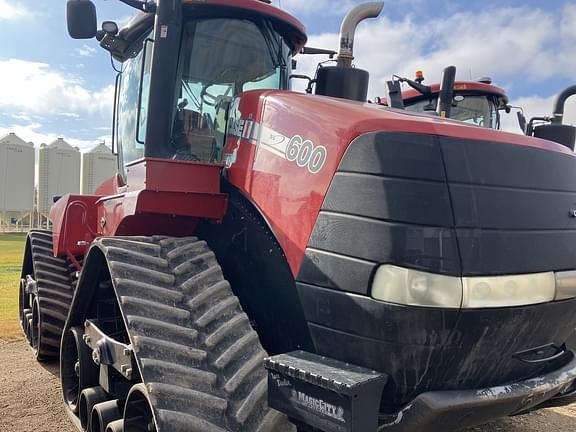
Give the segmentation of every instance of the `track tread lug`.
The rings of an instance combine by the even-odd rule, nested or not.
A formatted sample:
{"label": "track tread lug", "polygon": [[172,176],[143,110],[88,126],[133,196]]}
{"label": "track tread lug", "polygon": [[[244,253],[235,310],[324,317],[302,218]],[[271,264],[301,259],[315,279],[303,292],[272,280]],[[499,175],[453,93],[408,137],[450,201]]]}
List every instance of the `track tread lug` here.
{"label": "track tread lug", "polygon": [[160,409],[157,413],[158,420],[165,424],[170,425],[170,432],[228,432],[227,430],[221,428],[215,424],[198,417],[180,412]]}
{"label": "track tread lug", "polygon": [[[26,245],[25,260],[27,255],[31,260],[24,271],[28,272],[36,282],[37,287],[32,297],[38,299],[39,309],[40,343],[34,350],[39,361],[58,356],[62,331],[72,301],[75,285],[73,274],[75,270],[70,269],[70,264],[66,258],[53,256],[53,239],[51,231],[31,230],[28,234]],[[24,330],[30,332],[30,325],[23,326]],[[30,340],[30,333],[25,336]],[[25,317],[25,313],[20,316]]]}
{"label": "track tread lug", "polygon": [[205,432],[277,432],[294,430],[284,415],[268,408],[266,398],[267,384],[263,361],[266,354],[230,286],[225,280],[214,254],[204,241],[193,238],[176,238],[156,236],[133,238],[104,238],[94,241],[106,257],[117,298],[128,331],[142,379],[148,392],[159,431],[182,432],[198,431]]}

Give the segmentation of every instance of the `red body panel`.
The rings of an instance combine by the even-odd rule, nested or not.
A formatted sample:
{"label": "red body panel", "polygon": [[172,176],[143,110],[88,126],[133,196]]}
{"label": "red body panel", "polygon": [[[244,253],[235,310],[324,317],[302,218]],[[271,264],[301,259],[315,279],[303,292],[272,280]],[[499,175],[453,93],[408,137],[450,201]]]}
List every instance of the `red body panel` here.
{"label": "red body panel", "polygon": [[98,190],[99,195],[87,196],[76,196],[68,195],[58,201],[51,209],[50,216],[54,226],[54,254],[61,256],[83,255],[91,241],[98,236],[163,234],[168,235],[189,235],[193,233],[200,218],[206,218],[219,221],[224,217],[227,205],[227,195],[220,193],[220,181],[221,165],[147,158],[136,161],[128,165],[126,183],[122,184],[120,177],[116,176],[105,182]]}
{"label": "red body panel", "polygon": [[299,33],[298,37],[292,42],[295,42],[295,53],[299,52],[306,42],[306,34],[304,25],[297,19],[283,10],[266,3],[260,0],[184,0],[183,4],[200,4],[207,7],[214,6],[222,6],[248,10],[251,12],[266,15],[284,23],[289,27],[295,30]]}
{"label": "red body panel", "polygon": [[73,195],[67,194],[56,202],[50,211],[50,216],[53,226],[52,230],[53,236],[53,251],[55,256],[73,256],[84,255],[88,246],[98,235],[97,219],[95,210],[97,201],[99,197],[94,195]]}
{"label": "red body panel", "polygon": [[[286,255],[293,273],[297,274],[308,240],[335,171],[350,142],[359,135],[375,131],[406,132],[448,136],[491,141],[535,147],[568,154],[572,154],[568,149],[558,144],[529,137],[467,125],[459,122],[333,98],[275,91],[256,91],[244,94],[237,102],[230,114],[231,133],[228,137],[225,153],[228,168],[227,173],[229,180],[242,191],[258,208],[270,224]],[[311,142],[314,147],[323,146],[326,150],[326,159],[321,169],[315,174],[286,158],[286,147],[291,138],[297,135]]]}
{"label": "red body panel", "polygon": [[[343,155],[352,140],[365,133],[382,131],[449,136],[527,146],[573,155],[566,147],[548,141],[464,124],[459,122],[366,104],[338,99],[283,91],[262,90],[244,93],[233,102],[228,123],[228,136],[224,153],[227,177],[259,210],[267,220],[281,245],[293,273],[297,274],[311,233],[331,181]],[[97,235],[147,235],[151,234],[192,235],[201,217],[220,221],[226,212],[227,196],[220,193],[220,165],[148,158],[131,163],[127,168],[126,185],[117,177],[110,179],[98,191],[107,196],[89,197],[84,219],[92,221],[85,226],[78,224],[73,233],[61,235],[70,229],[67,220],[79,220],[80,215],[72,216],[79,208],[66,206],[67,201],[62,200],[54,207],[51,216],[57,228],[57,254],[78,250],[78,239],[93,238],[95,219]],[[293,142],[303,150],[296,159],[288,154]],[[304,161],[311,154],[323,156],[313,160],[319,162],[315,167]]]}

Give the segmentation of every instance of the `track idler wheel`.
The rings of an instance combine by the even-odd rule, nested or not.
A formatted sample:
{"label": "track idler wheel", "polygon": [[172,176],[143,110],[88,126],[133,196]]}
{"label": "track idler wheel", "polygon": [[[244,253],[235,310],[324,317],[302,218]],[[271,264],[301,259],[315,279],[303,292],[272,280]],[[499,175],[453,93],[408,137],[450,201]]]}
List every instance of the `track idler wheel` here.
{"label": "track idler wheel", "polygon": [[62,342],[61,369],[62,379],[62,388],[65,402],[74,413],[78,413],[78,406],[80,394],[84,389],[97,386],[99,382],[99,369],[92,359],[92,353],[90,349],[83,340],[83,329],[80,327],[72,327],[64,336]]}
{"label": "track idler wheel", "polygon": [[153,414],[151,405],[146,388],[143,384],[137,384],[132,387],[127,398],[124,413],[124,432],[156,432],[157,430],[156,423]]}
{"label": "track idler wheel", "polygon": [[29,294],[26,293],[26,279],[21,277],[20,281],[19,292],[19,303],[20,321],[22,329],[28,338],[27,327],[27,321],[25,317],[27,311],[31,312]]}
{"label": "track idler wheel", "polygon": [[30,341],[30,330],[31,326],[30,325],[32,318],[32,309],[27,308],[22,310],[21,317],[20,322],[21,320],[22,329],[25,335],[27,340]]}
{"label": "track idler wheel", "polygon": [[40,329],[41,325],[40,310],[39,300],[35,298],[32,305],[32,314],[31,321],[29,321],[30,327],[30,343],[33,350],[35,356],[38,360],[42,360],[41,346],[41,342]]}
{"label": "track idler wheel", "polygon": [[106,432],[108,424],[121,419],[122,418],[121,405],[119,400],[112,400],[94,405],[92,411],[89,430],[92,432]]}
{"label": "track idler wheel", "polygon": [[124,421],[122,418],[121,420],[117,420],[108,424],[107,428],[106,428],[105,432],[124,432]]}
{"label": "track idler wheel", "polygon": [[98,404],[107,401],[108,397],[107,393],[100,387],[92,387],[83,390],[80,394],[78,405],[78,412],[82,430],[86,432],[90,430],[88,428],[91,417],[93,407]]}

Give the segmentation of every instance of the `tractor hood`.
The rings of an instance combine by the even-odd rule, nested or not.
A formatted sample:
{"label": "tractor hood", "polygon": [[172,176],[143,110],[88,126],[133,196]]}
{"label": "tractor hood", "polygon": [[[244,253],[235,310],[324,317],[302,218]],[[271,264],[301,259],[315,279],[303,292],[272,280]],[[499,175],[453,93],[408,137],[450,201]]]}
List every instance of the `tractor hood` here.
{"label": "tractor hood", "polygon": [[[436,275],[472,278],[480,276],[515,276],[576,270],[576,157],[562,146],[553,143],[424,116],[323,99],[326,106],[349,108],[336,119],[315,119],[317,130],[331,124],[337,134],[323,141],[330,155],[331,143],[341,141],[343,150],[320,205],[297,277],[298,290],[317,353],[386,373],[391,377],[382,401],[384,411],[394,411],[420,394],[433,390],[480,389],[537,377],[561,367],[573,357],[576,299],[516,304],[461,308],[458,300],[452,307],[386,299],[375,295],[376,273],[382,264]],[[406,283],[407,298],[415,299],[432,285],[427,282],[419,287]],[[490,286],[491,295],[498,297],[513,285]],[[437,292],[446,295],[448,285],[439,283]]]}
{"label": "tractor hood", "polygon": [[249,197],[270,227],[292,270],[310,335],[319,354],[389,374],[390,378],[381,404],[386,411],[394,411],[422,393],[432,390],[478,389],[533,378],[562,366],[572,358],[576,317],[573,299],[462,309],[459,302],[448,307],[385,300],[372,294],[376,271],[384,264],[447,278],[526,275],[576,269],[576,164],[575,156],[560,144],[422,115],[326,97],[274,91],[255,91],[242,94],[233,104],[228,122],[228,138],[225,152],[227,180]]}
{"label": "tractor hood", "polygon": [[[282,240],[284,232],[291,242],[286,243],[287,255],[294,272],[298,273],[306,247],[369,260],[378,263],[390,263],[454,276],[512,274],[576,268],[576,217],[572,217],[576,208],[576,158],[569,149],[554,142],[473,126],[455,121],[345,100],[285,92],[257,91],[244,94],[239,108],[232,112],[228,128],[238,126],[238,118],[256,126],[250,130],[257,144],[249,192]],[[311,164],[307,164],[294,153],[304,142]],[[300,222],[292,227],[285,217],[293,214]],[[271,184],[281,193],[270,193]]]}

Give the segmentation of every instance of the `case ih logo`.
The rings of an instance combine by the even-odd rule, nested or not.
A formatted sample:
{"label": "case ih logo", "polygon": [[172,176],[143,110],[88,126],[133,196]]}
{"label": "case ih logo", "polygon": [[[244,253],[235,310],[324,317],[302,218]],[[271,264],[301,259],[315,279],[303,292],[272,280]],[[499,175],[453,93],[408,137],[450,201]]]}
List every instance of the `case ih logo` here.
{"label": "case ih logo", "polygon": [[[310,173],[315,174],[319,172],[324,166],[327,156],[327,148],[321,145],[315,145],[311,140],[305,139],[298,135],[289,138],[274,130],[258,123],[252,120],[231,118],[229,121],[228,134],[237,138],[251,142],[268,151],[291,162],[296,163],[298,167],[307,169]],[[235,163],[236,149],[232,155],[226,155],[226,163],[228,167]]]}
{"label": "case ih logo", "polygon": [[344,414],[344,409],[326,402],[321,399],[315,398],[297,390],[292,390],[292,394],[291,398],[292,402],[320,414],[327,416],[340,422],[345,423]]}

